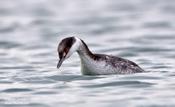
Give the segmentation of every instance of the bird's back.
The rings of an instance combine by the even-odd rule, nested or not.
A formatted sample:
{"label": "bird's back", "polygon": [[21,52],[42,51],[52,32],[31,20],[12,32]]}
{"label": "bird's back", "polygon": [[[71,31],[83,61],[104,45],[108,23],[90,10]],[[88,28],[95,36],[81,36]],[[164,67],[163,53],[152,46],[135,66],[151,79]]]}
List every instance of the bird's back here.
{"label": "bird's back", "polygon": [[84,58],[82,61],[82,70],[83,74],[96,74],[94,75],[103,74],[125,74],[136,73],[143,72],[145,71],[141,68],[135,63],[126,59],[124,59],[119,57],[107,55],[101,54],[94,54],[94,56],[90,58]]}

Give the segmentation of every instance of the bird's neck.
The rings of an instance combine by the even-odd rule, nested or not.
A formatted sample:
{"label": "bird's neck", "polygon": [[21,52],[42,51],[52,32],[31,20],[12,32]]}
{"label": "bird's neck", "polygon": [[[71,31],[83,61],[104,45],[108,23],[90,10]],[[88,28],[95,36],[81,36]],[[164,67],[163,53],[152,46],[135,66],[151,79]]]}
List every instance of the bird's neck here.
{"label": "bird's neck", "polygon": [[81,39],[81,44],[78,50],[77,51],[81,59],[82,58],[88,58],[86,57],[93,58],[94,56],[94,55],[89,49],[85,42],[82,40]]}

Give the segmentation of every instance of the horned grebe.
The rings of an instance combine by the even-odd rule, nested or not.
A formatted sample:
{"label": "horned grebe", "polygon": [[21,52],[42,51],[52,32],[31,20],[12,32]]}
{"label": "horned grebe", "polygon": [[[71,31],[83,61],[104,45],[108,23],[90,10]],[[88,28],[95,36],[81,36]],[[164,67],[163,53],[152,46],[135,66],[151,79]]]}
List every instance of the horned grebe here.
{"label": "horned grebe", "polygon": [[126,74],[143,72],[145,71],[141,68],[135,63],[126,59],[121,58],[113,56],[101,54],[94,54],[90,51],[88,47],[83,40],[80,39],[76,37],[68,37],[66,38],[65,38],[60,42],[57,50],[58,52],[59,57],[59,61],[57,65],[57,68],[59,68],[62,64],[64,60],[68,58],[75,52],[77,52],[78,53],[81,60],[81,68],[82,74],[87,75],[97,75],[116,74]]}

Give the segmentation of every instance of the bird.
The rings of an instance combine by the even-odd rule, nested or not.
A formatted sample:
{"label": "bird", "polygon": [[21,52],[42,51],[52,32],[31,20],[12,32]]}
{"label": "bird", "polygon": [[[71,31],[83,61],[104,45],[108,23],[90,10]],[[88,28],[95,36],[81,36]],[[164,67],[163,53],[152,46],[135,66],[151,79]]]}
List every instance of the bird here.
{"label": "bird", "polygon": [[77,52],[80,58],[81,64],[81,73],[84,75],[104,75],[126,74],[139,73],[144,72],[144,70],[134,62],[130,61],[130,60],[115,56],[109,55],[92,53],[89,49],[85,42],[81,39],[77,37],[73,36],[69,37],[67,37],[62,39],[58,46],[57,50],[59,58],[57,66],[58,70],[59,69],[63,62],[70,57],[73,53]]}

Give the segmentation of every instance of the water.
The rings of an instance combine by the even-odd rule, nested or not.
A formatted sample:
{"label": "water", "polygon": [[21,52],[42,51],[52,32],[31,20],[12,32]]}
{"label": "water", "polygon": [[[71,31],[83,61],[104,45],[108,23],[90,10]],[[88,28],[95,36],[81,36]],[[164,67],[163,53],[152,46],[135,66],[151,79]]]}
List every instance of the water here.
{"label": "water", "polygon": [[[55,107],[56,105],[59,107],[83,107],[95,106],[106,107],[114,107],[118,106],[123,107],[175,107],[175,65],[175,44],[174,46],[175,40],[175,1],[173,0],[110,0],[75,0],[73,1],[67,0],[2,0],[0,2],[0,88],[0,107]],[[129,59],[139,64],[144,69],[152,72],[139,74],[125,75],[89,76],[81,76],[80,67],[80,61],[77,54],[74,54],[69,60],[65,61],[60,70],[56,69],[57,59],[58,61],[56,50],[58,42],[63,38],[69,36],[77,36],[83,39],[88,45],[93,52],[115,55]]]}

